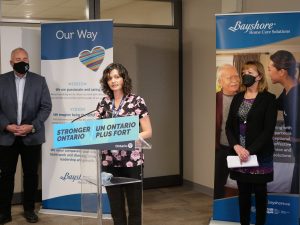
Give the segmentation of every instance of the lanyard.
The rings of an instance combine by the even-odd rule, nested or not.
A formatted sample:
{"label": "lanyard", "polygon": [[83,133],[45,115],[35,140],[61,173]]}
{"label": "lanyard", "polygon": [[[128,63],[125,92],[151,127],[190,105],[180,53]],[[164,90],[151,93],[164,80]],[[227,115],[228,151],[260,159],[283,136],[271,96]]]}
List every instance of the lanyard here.
{"label": "lanyard", "polygon": [[112,117],[116,117],[119,113],[124,103],[125,98],[123,95],[121,103],[119,104],[118,109],[115,109],[115,99],[113,99],[112,104]]}

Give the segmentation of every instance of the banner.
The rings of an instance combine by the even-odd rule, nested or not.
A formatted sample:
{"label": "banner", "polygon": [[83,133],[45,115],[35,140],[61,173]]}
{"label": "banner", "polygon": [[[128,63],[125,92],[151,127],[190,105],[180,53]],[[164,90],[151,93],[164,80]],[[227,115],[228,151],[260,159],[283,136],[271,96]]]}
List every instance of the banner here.
{"label": "banner", "polygon": [[[47,79],[53,105],[52,112],[49,119],[50,123],[46,133],[47,141],[43,147],[42,162],[42,191],[43,209],[50,209],[70,211],[81,211],[81,190],[80,149],[60,149],[58,151],[52,147],[53,139],[53,124],[67,123],[79,117],[96,108],[97,104],[103,96],[103,94],[100,89],[100,81],[104,68],[113,61],[113,25],[112,20],[94,20],[90,21],[46,23],[41,25],[41,56],[42,62],[41,69],[42,73]],[[80,120],[88,120],[95,119],[95,114],[91,113]],[[106,203],[104,205],[104,213],[109,210]]]}
{"label": "banner", "polygon": [[135,145],[135,141],[139,139],[139,120],[138,116],[126,116],[128,117],[110,118],[98,120],[84,121],[74,123],[54,124],[54,139],[53,148],[87,148],[99,150],[108,150],[106,149],[122,150],[124,149],[130,151],[134,150]]}
{"label": "banner", "polygon": [[[293,55],[297,62],[300,62],[300,12],[280,12],[278,13],[231,14],[216,15],[216,65],[217,69],[225,65],[234,65],[240,75],[242,64],[250,60],[258,60],[263,64],[267,78],[269,91],[279,97],[284,89],[283,85],[277,84],[272,80],[268,74],[268,67],[270,63],[270,56],[280,50],[288,51]],[[292,180],[296,179],[293,175],[299,166],[299,145],[295,144],[293,137],[297,133],[295,128],[287,126],[286,116],[285,111],[278,110],[278,114],[277,123],[273,138],[275,149],[274,156],[274,180],[268,184],[267,225],[298,224],[299,220],[299,190],[292,190]],[[239,222],[239,210],[237,186],[235,181],[231,180],[228,175],[226,164],[217,163],[224,162],[225,154],[219,154],[216,144],[215,191],[218,189],[220,193],[215,193],[213,209],[213,220]],[[251,211],[251,223],[255,223],[255,200],[253,196]],[[217,76],[216,88],[217,94],[217,102],[220,89]],[[217,115],[223,114],[222,107],[218,107],[217,103]],[[296,109],[299,109],[299,101],[295,100],[294,105]],[[297,121],[298,116],[295,112],[293,121]],[[299,68],[295,76],[299,80]],[[221,138],[216,135],[216,143]],[[222,178],[224,181],[220,188]],[[220,127],[221,123],[215,125]],[[295,99],[300,99],[297,95]]]}

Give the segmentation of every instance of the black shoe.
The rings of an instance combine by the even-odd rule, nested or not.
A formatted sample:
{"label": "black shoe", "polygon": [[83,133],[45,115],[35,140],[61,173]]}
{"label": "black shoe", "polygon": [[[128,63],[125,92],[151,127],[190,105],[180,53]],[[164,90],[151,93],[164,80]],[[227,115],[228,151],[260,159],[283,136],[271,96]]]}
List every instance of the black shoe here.
{"label": "black shoe", "polygon": [[1,214],[0,215],[0,225],[4,225],[4,224],[9,222],[13,220],[12,219],[11,215]]}
{"label": "black shoe", "polygon": [[33,210],[31,211],[24,211],[24,216],[27,222],[32,223],[37,223],[38,221],[38,217],[34,211]]}

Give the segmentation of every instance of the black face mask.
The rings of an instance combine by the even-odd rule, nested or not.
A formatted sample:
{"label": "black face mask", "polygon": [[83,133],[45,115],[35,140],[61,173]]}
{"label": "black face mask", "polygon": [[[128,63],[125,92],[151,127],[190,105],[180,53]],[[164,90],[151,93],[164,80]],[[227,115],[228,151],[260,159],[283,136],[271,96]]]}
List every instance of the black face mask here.
{"label": "black face mask", "polygon": [[256,77],[253,76],[248,74],[244,74],[242,77],[242,84],[246,86],[247,87],[248,87],[252,86],[255,82]]}
{"label": "black face mask", "polygon": [[23,61],[16,63],[14,63],[13,68],[17,73],[24,74],[29,70],[29,64]]}

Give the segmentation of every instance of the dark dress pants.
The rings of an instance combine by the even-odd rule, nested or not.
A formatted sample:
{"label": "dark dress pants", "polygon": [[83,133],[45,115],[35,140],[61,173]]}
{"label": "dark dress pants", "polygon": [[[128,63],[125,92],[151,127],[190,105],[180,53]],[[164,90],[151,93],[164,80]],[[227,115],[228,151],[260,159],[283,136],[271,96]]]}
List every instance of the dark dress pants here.
{"label": "dark dress pants", "polygon": [[22,165],[23,173],[23,206],[24,210],[34,210],[35,198],[37,190],[38,184],[38,167],[40,159],[41,149],[41,145],[27,146],[24,145],[21,138],[17,137],[15,141],[12,146],[0,146],[0,214],[11,215],[11,203],[13,195],[14,187],[14,181],[16,169],[17,164],[19,155],[21,156]]}
{"label": "dark dress pants", "polygon": [[[140,182],[138,183],[126,184],[106,187],[106,189],[109,199],[112,217],[115,225],[142,225],[142,183]],[[142,171],[141,166],[136,167],[103,167],[103,171],[113,174],[114,177],[128,177],[132,178],[141,179],[142,175]],[[126,201],[127,199],[128,215],[128,219],[126,213]]]}
{"label": "dark dress pants", "polygon": [[227,157],[229,154],[231,149],[229,148],[231,147],[221,145],[217,150],[216,148],[215,157],[215,169],[214,188],[214,199],[218,199],[226,197],[225,196],[225,184],[226,184],[229,173],[229,170],[227,164]]}
{"label": "dark dress pants", "polygon": [[255,196],[256,216],[256,225],[264,225],[266,220],[267,204],[267,184],[265,183],[246,183],[237,181],[238,188],[239,192],[239,201],[240,215],[240,219],[241,225],[249,225],[250,223],[251,197],[252,192],[254,192]]}

